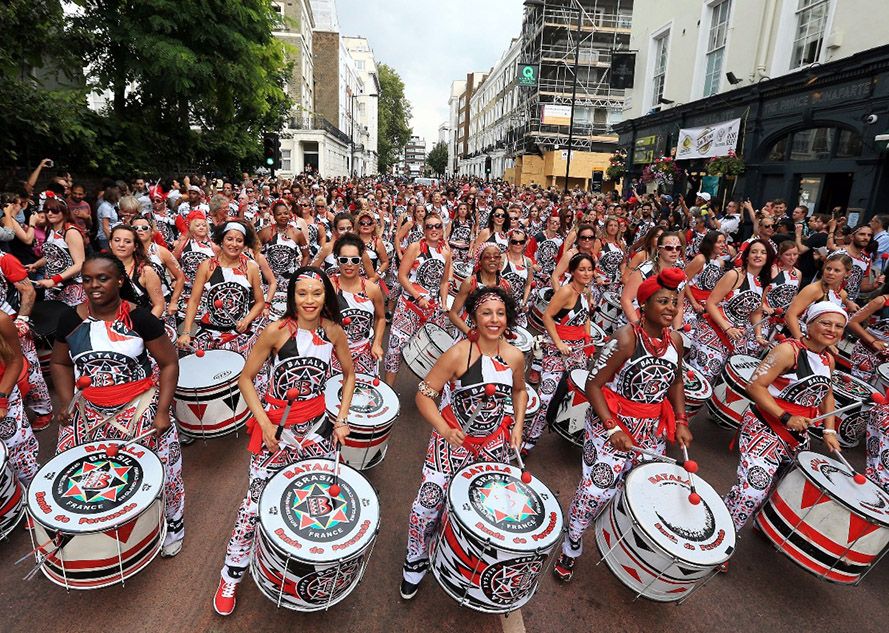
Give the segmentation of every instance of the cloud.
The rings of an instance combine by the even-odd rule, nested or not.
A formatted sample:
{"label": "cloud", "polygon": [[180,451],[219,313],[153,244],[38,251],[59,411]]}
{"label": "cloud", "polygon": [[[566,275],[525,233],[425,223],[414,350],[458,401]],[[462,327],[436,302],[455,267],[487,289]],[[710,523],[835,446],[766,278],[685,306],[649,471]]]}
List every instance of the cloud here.
{"label": "cloud", "polygon": [[465,78],[467,73],[475,71],[486,72],[493,66],[508,47],[511,38],[520,36],[523,11],[521,0],[336,0],[341,34],[367,38],[378,62],[386,63],[397,71],[405,83],[405,92],[412,105],[413,116],[411,123],[415,133],[425,138],[429,148],[436,142],[438,126],[448,119],[448,100],[452,81]]}

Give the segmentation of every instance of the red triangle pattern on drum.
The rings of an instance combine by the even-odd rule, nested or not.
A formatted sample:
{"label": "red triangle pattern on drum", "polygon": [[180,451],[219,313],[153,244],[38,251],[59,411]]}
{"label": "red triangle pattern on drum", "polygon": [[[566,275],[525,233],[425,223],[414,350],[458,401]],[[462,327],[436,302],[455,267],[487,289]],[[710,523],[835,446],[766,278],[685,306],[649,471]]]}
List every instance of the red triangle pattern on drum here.
{"label": "red triangle pattern on drum", "polygon": [[109,537],[118,540],[122,543],[126,543],[128,540],[136,525],[136,521],[131,521],[114,530],[110,530],[103,533]]}
{"label": "red triangle pattern on drum", "polygon": [[803,509],[809,508],[817,504],[826,502],[830,500],[829,496],[810,482],[810,481],[805,480],[802,494],[801,507]]}
{"label": "red triangle pattern on drum", "polygon": [[620,566],[638,582],[641,582],[641,579],[636,569],[632,567],[629,567],[625,565]]}
{"label": "red triangle pattern on drum", "polygon": [[742,400],[742,396],[737,393],[731,389],[726,389],[725,394],[725,404],[731,404],[738,401]]}
{"label": "red triangle pattern on drum", "polygon": [[687,588],[681,587],[673,589],[667,591],[666,593],[675,594],[682,593],[687,591]]}
{"label": "red triangle pattern on drum", "polygon": [[196,417],[198,420],[203,420],[205,412],[206,412],[207,404],[203,403],[187,403],[188,407]]}
{"label": "red triangle pattern on drum", "polygon": [[611,548],[611,537],[610,533],[607,529],[603,529],[602,533],[604,538],[606,542],[607,547]]}
{"label": "red triangle pattern on drum", "polygon": [[878,529],[878,526],[869,522],[855,514],[850,514],[849,532],[848,533],[847,542],[851,543],[860,538]]}
{"label": "red triangle pattern on drum", "polygon": [[587,403],[587,399],[585,395],[582,391],[573,391],[572,406],[576,406],[581,405]]}

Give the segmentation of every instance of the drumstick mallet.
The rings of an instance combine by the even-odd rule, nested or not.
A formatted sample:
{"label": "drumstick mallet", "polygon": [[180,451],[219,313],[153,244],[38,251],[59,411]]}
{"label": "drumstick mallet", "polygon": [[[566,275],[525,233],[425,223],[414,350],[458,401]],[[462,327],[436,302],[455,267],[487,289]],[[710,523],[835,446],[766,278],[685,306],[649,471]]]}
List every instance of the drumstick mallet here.
{"label": "drumstick mallet", "polygon": [[856,484],[860,485],[864,485],[867,481],[866,477],[862,474],[857,472],[849,463],[842,454],[841,450],[835,450],[834,453],[850,472],[853,476],[853,480]]}
{"label": "drumstick mallet", "polygon": [[153,428],[121,444],[110,444],[106,450],[106,455],[110,457],[115,457],[121,449],[122,449],[138,442],[156,433],[158,429]]}
{"label": "drumstick mallet", "polygon": [[760,324],[766,321],[774,316],[781,316],[785,310],[782,308],[776,308],[773,314],[767,315],[763,317],[759,320],[745,327],[745,330],[754,328]]}
{"label": "drumstick mallet", "polygon": [[335,464],[334,467],[334,483],[328,488],[328,492],[331,498],[331,499],[340,496],[341,488],[339,484],[340,460],[340,444],[338,441],[334,459]]}
{"label": "drumstick mallet", "polygon": [[690,493],[688,497],[689,502],[693,505],[698,505],[701,501],[701,497],[696,491],[694,483],[693,474],[698,471],[698,465],[696,461],[689,459],[688,454],[687,447],[683,445],[681,446],[684,460],[682,465],[689,475],[689,481]]}
{"label": "drumstick mallet", "polygon": [[676,464],[677,460],[653,451],[648,450],[638,446],[633,445],[630,450],[652,458],[658,461],[662,461],[667,463]]}
{"label": "drumstick mallet", "polygon": [[522,458],[519,450],[514,450],[521,472],[521,481],[526,484],[530,483],[532,479],[532,475],[527,471]]}
{"label": "drumstick mallet", "polygon": [[88,376],[82,375],[75,381],[75,386],[78,391],[74,395],[65,412],[70,415],[73,411],[74,408],[83,397],[83,390],[91,386],[93,380]]}
{"label": "drumstick mallet", "polygon": [[[864,402],[855,402],[830,412],[825,413],[818,416],[810,419],[811,422],[819,421],[836,414],[844,412],[862,406]],[[875,402],[878,402],[875,397],[882,397],[880,393],[876,393],[871,395]]]}
{"label": "drumstick mallet", "polygon": [[285,398],[287,402],[283,414],[276,430],[275,436],[278,441],[280,439],[291,409],[299,393],[296,388],[289,388],[285,394]]}

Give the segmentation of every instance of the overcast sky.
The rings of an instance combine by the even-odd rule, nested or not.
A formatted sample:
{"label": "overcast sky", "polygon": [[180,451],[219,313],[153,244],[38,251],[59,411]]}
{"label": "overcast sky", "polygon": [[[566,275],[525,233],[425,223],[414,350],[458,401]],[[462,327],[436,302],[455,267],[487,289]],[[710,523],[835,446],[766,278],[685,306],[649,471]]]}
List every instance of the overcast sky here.
{"label": "overcast sky", "polygon": [[395,68],[405,83],[405,91],[413,109],[412,127],[415,133],[425,138],[429,149],[436,142],[438,126],[448,119],[448,103],[451,81],[464,78],[471,71],[487,72],[507,48],[511,38],[520,36],[522,17],[522,0],[336,0],[341,34],[367,37],[377,60]]}

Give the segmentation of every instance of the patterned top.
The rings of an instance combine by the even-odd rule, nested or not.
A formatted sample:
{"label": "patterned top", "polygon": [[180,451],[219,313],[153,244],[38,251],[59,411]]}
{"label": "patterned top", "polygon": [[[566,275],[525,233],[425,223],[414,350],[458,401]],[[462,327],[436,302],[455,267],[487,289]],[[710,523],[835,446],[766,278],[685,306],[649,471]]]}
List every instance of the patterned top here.
{"label": "patterned top", "polygon": [[[447,399],[442,398],[441,409],[451,407],[458,422],[468,436],[483,437],[491,434],[502,422],[507,401],[512,396],[513,380],[512,367],[499,355],[492,357],[482,355],[455,381],[449,390],[445,390],[448,395]],[[486,398],[484,389],[487,384],[495,385],[495,394]],[[472,420],[477,405],[480,409],[478,415]]]}
{"label": "patterned top", "polygon": [[619,395],[632,401],[650,404],[660,403],[664,400],[679,371],[679,357],[678,352],[671,340],[661,355],[657,354],[645,344],[641,334],[635,332],[636,344],[632,355],[616,373],[614,377],[607,383],[607,387]]}
{"label": "patterned top", "polygon": [[349,324],[344,326],[348,339],[350,348],[355,349],[368,345],[373,332],[375,312],[373,301],[368,297],[365,287],[365,280],[361,279],[361,290],[356,293],[345,291],[340,287],[338,275],[330,278],[337,290],[337,296],[341,314],[344,320],[347,316],[350,320]]}
{"label": "patterned top", "polygon": [[419,251],[408,274],[409,281],[418,289],[430,294],[433,298],[438,296],[445,269],[445,259],[441,243],[437,248],[431,249],[424,238],[419,242],[420,246]]}
{"label": "patterned top", "polygon": [[829,357],[826,352],[819,354],[811,351],[802,344],[797,342],[793,342],[796,354],[796,363],[779,376],[768,386],[769,393],[774,397],[806,407],[818,407],[827,395],[831,387],[831,375],[829,363]]}
{"label": "patterned top", "polygon": [[230,330],[241,320],[247,316],[253,304],[253,291],[247,273],[247,258],[243,255],[239,265],[233,268],[223,268],[215,257],[211,259],[213,265],[211,274],[205,285],[201,304],[204,311],[200,318],[200,325],[205,328],[217,330]]}
{"label": "patterned top", "polygon": [[[48,231],[43,247],[44,256],[46,260],[45,273],[46,278],[50,278],[55,275],[60,274],[75,264],[67,243],[64,238],[72,230],[78,230],[72,223],[64,226],[61,232],[54,229]],[[64,281],[65,286],[81,282],[81,277],[79,274],[75,277]]]}
{"label": "patterned top", "polygon": [[723,314],[733,327],[745,327],[749,320],[751,314],[761,307],[763,290],[758,277],[747,271],[741,286],[729,292],[725,297],[721,306]]}

